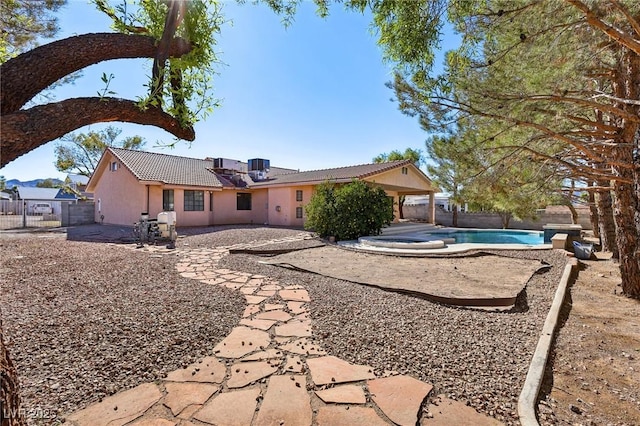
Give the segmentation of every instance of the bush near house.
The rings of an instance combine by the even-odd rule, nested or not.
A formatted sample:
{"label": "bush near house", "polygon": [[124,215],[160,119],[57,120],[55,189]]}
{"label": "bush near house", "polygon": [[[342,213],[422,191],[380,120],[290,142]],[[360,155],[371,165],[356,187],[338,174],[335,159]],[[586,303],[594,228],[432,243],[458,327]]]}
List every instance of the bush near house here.
{"label": "bush near house", "polygon": [[355,239],[367,235],[378,235],[383,227],[389,225],[393,219],[393,213],[392,202],[383,189],[376,186],[371,186],[362,181],[355,180],[348,184],[339,187],[328,181],[318,186],[305,209],[307,218],[304,228],[313,230],[322,237],[335,236],[336,240],[344,240]]}

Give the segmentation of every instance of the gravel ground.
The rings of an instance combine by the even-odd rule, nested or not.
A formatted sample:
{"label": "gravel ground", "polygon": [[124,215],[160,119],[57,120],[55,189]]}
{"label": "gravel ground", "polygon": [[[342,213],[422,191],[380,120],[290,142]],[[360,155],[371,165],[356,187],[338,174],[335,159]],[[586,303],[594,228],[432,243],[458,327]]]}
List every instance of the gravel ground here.
{"label": "gravel ground", "polygon": [[240,293],[217,286],[209,286],[179,276],[174,267],[177,256],[152,257],[146,253],[108,244],[68,241],[62,235],[50,238],[24,235],[18,238],[0,240],[3,261],[0,288],[6,342],[19,374],[24,408],[50,417],[52,413],[62,414],[79,409],[107,395],[163,377],[169,372],[209,354],[216,343],[226,336],[238,322],[245,306],[244,298]]}
{"label": "gravel ground", "polygon": [[[155,379],[206,354],[238,323],[245,302],[239,293],[181,278],[175,271],[175,256],[155,257],[121,247],[87,241],[108,241],[109,235],[102,231],[98,237],[80,241],[30,236],[17,239],[0,238],[3,261],[2,269],[3,321],[11,353],[19,372],[25,406],[66,412],[78,409],[104,396]],[[566,259],[551,251],[499,253],[543,260],[553,265],[550,271],[533,276],[515,312],[499,313],[447,307],[413,297],[302,272],[259,264],[260,257],[246,254],[230,255],[221,261],[220,267],[267,275],[287,284],[302,284],[310,291],[314,331],[329,354],[374,367],[378,373],[391,369],[435,384],[434,395],[442,392],[455,399],[468,401],[473,407],[510,424],[517,424],[516,404],[538,337]],[[178,246],[201,247],[226,246],[297,235],[301,230],[254,227],[219,227],[202,229],[181,229]],[[303,248],[314,241],[302,241],[294,245]]]}
{"label": "gravel ground", "polygon": [[520,298],[517,308],[507,314],[449,307],[409,296],[316,275],[257,263],[260,257],[241,254],[228,256],[221,261],[222,267],[267,275],[287,284],[302,284],[311,294],[311,312],[315,334],[328,353],[355,363],[372,365],[378,375],[390,369],[434,384],[432,395],[443,393],[451,398],[468,402],[476,409],[509,424],[517,424],[517,402],[539,335],[565,264],[565,257],[555,252],[499,252],[499,254],[523,258],[542,259],[552,265],[551,270],[534,276],[527,285],[526,296]]}

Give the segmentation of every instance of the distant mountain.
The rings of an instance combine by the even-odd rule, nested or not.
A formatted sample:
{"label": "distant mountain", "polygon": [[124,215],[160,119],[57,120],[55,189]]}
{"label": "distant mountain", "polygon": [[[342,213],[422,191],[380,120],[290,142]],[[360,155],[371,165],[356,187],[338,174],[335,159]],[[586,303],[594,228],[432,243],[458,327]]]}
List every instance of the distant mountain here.
{"label": "distant mountain", "polygon": [[[36,187],[38,183],[45,181],[47,179],[37,179],[23,182],[16,179],[6,180],[6,188],[10,189],[15,186],[28,187]],[[55,186],[56,185],[60,185],[64,184],[64,182],[56,178],[51,178]]]}

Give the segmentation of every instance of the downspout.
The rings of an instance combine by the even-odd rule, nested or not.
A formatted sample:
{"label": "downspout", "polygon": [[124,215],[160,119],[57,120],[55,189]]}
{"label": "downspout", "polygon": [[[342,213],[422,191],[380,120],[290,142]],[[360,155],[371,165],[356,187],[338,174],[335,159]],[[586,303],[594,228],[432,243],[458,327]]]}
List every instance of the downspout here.
{"label": "downspout", "polygon": [[150,185],[147,184],[146,187],[146,212],[149,213],[150,201]]}

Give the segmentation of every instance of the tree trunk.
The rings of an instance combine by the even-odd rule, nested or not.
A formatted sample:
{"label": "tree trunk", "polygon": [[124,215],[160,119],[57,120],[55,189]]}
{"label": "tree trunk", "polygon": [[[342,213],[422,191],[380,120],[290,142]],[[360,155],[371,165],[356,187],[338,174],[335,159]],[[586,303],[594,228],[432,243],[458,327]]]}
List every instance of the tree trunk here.
{"label": "tree trunk", "polygon": [[398,200],[399,218],[400,219],[404,219],[403,208],[405,200],[405,196],[399,196]]}
{"label": "tree trunk", "polygon": [[501,212],[499,215],[501,219],[503,229],[507,229],[509,226],[510,221],[511,217],[511,213],[507,213]]}
{"label": "tree trunk", "polygon": [[572,220],[572,224],[574,224],[574,225],[578,223],[578,215],[577,211],[571,202],[569,202],[567,206],[569,209],[571,213]]}
{"label": "tree trunk", "polygon": [[[615,180],[613,187],[614,198],[613,207],[613,213],[616,226],[616,237],[620,258],[620,265],[623,294],[640,300],[640,160],[638,151],[640,143],[640,125],[636,122],[625,119],[620,121],[621,130],[617,145],[612,149],[612,171],[614,176],[618,176],[623,180]],[[631,51],[626,51],[621,57],[615,79],[612,86],[615,95],[620,99],[631,99],[636,100],[640,98],[640,55]],[[632,114],[636,117],[640,115],[640,106],[626,103],[620,106],[627,112]]]}
{"label": "tree trunk", "polygon": [[[613,215],[611,191],[601,191],[595,194],[596,207],[598,214],[599,233],[601,241],[602,248],[604,251],[611,252],[614,259],[619,259],[618,246],[616,242],[616,227]],[[610,182],[600,182],[605,186],[609,186]]]}
{"label": "tree trunk", "polygon": [[588,202],[590,214],[590,221],[592,226],[592,230],[595,238],[600,238],[600,234],[599,225],[600,227],[598,216],[598,212],[595,199],[595,195],[594,191],[588,191]]}
{"label": "tree trunk", "polygon": [[4,342],[2,323],[0,318],[0,426],[21,426],[26,425],[24,414],[20,409],[20,405],[19,384],[16,370],[9,356],[9,354]]}
{"label": "tree trunk", "polygon": [[458,209],[457,205],[453,205],[452,216],[452,226],[454,227],[458,227]]}

